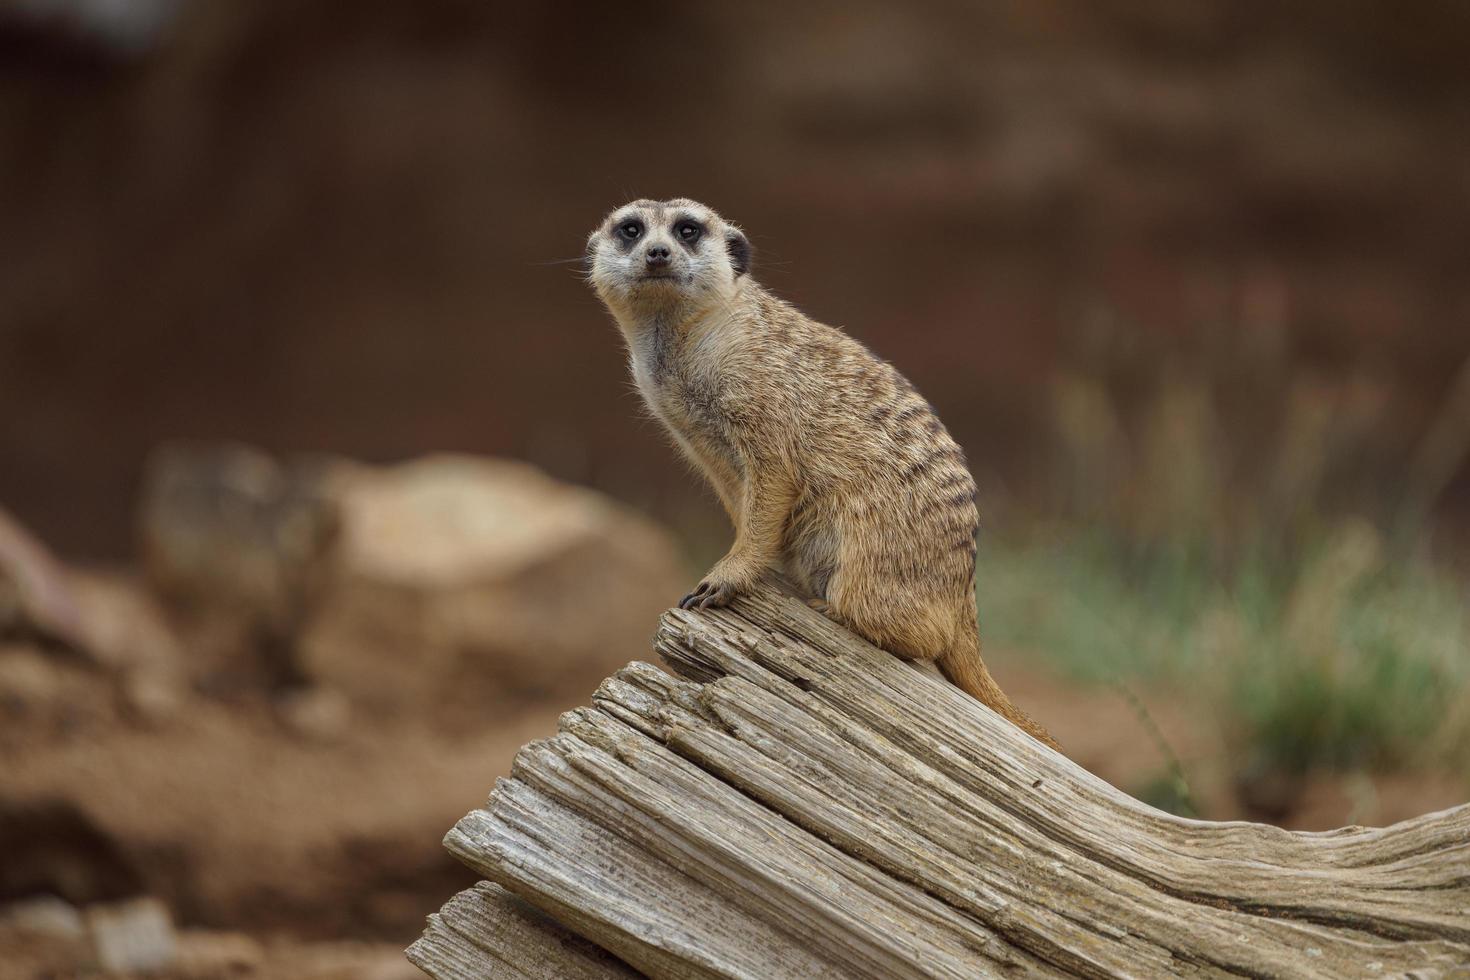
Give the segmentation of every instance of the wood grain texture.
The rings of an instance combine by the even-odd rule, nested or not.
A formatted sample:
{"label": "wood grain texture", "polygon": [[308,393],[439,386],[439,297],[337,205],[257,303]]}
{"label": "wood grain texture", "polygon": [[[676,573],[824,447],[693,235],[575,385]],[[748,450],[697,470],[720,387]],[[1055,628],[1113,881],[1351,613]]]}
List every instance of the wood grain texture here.
{"label": "wood grain texture", "polygon": [[[1039,744],[940,679],[869,645],[788,596],[762,589],[722,611],[666,613],[654,643],[672,672],[634,662],[601,685],[590,706],[564,714],[558,734],[525,747],[484,808],[464,817],[445,844],[464,863],[640,972],[661,977],[1292,976],[1470,976],[1470,805],[1380,829],[1352,828],[1314,835],[1247,823],[1213,823],[1172,817],[1139,803]],[[483,939],[507,919],[504,901],[466,900],[467,892],[453,900],[415,947],[415,962],[438,980],[545,975],[511,968],[514,943]],[[482,969],[466,942],[505,963],[504,972]],[[521,955],[533,960],[544,949],[527,938]]]}
{"label": "wood grain texture", "polygon": [[490,882],[483,882],[454,896],[438,913],[431,915],[424,936],[407,949],[408,959],[430,975],[479,980],[622,980],[640,975],[592,943],[563,928],[545,914]]}

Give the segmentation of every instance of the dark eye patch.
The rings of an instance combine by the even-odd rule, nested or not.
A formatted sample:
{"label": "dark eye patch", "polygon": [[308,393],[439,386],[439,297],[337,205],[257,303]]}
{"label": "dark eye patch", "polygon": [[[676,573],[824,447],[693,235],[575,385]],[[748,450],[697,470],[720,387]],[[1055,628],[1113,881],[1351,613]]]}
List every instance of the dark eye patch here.
{"label": "dark eye patch", "polygon": [[646,229],[642,221],[634,217],[628,217],[614,223],[611,228],[610,235],[621,251],[626,251],[644,235]]}
{"label": "dark eye patch", "polygon": [[704,235],[706,230],[703,224],[691,218],[681,217],[672,224],[671,231],[675,240],[687,246],[692,249]]}

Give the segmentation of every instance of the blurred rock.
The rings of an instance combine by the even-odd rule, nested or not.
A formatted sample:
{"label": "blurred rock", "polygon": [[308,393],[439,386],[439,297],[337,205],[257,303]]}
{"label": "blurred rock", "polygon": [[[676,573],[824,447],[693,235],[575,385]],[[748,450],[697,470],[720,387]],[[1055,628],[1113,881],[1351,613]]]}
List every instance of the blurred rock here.
{"label": "blurred rock", "polygon": [[48,550],[5,512],[0,509],[0,636],[31,636],[81,652],[86,651],[86,642],[76,601],[62,568]]}
{"label": "blurred rock", "polygon": [[[179,644],[155,600],[128,575],[67,570],[37,542],[0,512],[0,747],[14,747],[18,738],[28,742],[73,738],[106,726],[121,714],[148,724],[158,724],[175,712],[186,693]],[[70,655],[57,657],[58,647]]]}
{"label": "blurred rock", "polygon": [[168,967],[176,957],[177,947],[171,917],[166,906],[156,898],[141,897],[122,902],[90,907],[85,914],[98,964],[105,970],[119,971],[153,971]]}
{"label": "blurred rock", "polygon": [[334,573],[302,644],[307,672],[377,711],[428,704],[435,719],[478,718],[511,695],[520,698],[585,693],[607,669],[645,653],[656,616],[677,598],[686,576],[669,536],[651,522],[595,492],[559,483],[523,463],[458,456],[437,456],[389,468],[341,466],[325,484],[340,516],[341,535]]}
{"label": "blurred rock", "polygon": [[23,900],[0,908],[0,930],[26,934],[52,937],[67,940],[81,940],[85,934],[85,928],[81,914],[69,903],[53,895],[41,895],[34,898]]}
{"label": "blurred rock", "polygon": [[351,706],[347,698],[338,690],[314,686],[291,691],[280,697],[277,703],[278,715],[290,730],[303,737],[314,741],[331,742],[340,739],[348,730],[351,720]]}
{"label": "blurred rock", "polygon": [[82,916],[75,907],[56,897],[43,895],[0,907],[0,980],[32,980],[76,976],[78,967],[92,959]]}
{"label": "blurred rock", "polygon": [[[186,637],[192,677],[215,694],[263,689],[277,696],[319,683],[375,711],[416,710],[428,704],[436,721],[483,720],[483,712],[514,698],[541,697],[589,688],[608,668],[645,653],[651,625],[687,584],[673,544],[655,525],[594,492],[557,483],[525,463],[445,455],[385,468],[315,458],[283,463],[249,448],[171,446],[154,453],[145,481],[141,526],[149,579],[167,599]],[[310,737],[325,737],[344,720],[331,702],[287,693],[278,708],[287,724]]]}
{"label": "blurred rock", "polygon": [[287,467],[264,453],[239,445],[209,446],[165,445],[154,452],[146,465],[141,511],[141,535],[146,568],[153,585],[170,598],[210,605],[233,605],[274,621],[290,623],[299,613],[306,589],[333,543],[336,522],[331,503],[322,496],[318,469],[310,465]]}
{"label": "blurred rock", "polygon": [[141,544],[148,580],[176,609],[189,641],[192,668],[207,689],[280,688],[301,682],[294,642],[314,603],[336,537],[337,515],[321,488],[322,465],[306,461],[289,466],[249,447],[168,445],[155,450],[146,467],[140,517]]}
{"label": "blurred rock", "polygon": [[93,571],[72,571],[69,580],[78,615],[80,629],[94,660],[103,666],[118,670],[146,669],[158,672],[178,670],[183,660],[180,644],[164,612],[142,582],[128,574]]}
{"label": "blurred rock", "polygon": [[186,663],[178,638],[155,598],[131,575],[78,570],[69,576],[79,609],[82,630],[94,660],[106,668],[123,716],[136,723],[154,727],[177,715],[188,694]]}
{"label": "blurred rock", "polygon": [[[596,493],[557,483],[526,464],[448,456],[387,468],[314,461],[281,463],[244,449],[167,449],[150,463],[141,520],[148,575],[64,569],[26,553],[26,576],[40,566],[68,602],[86,659],[58,655],[29,628],[0,642],[0,905],[52,893],[84,913],[81,939],[26,933],[26,959],[14,956],[20,933],[0,930],[0,977],[75,976],[124,965],[172,980],[250,975],[313,980],[412,977],[398,944],[321,944],[306,939],[328,936],[407,940],[443,896],[466,884],[468,872],[438,846],[443,827],[464,809],[467,774],[505,770],[519,745],[554,726],[555,710],[584,697],[610,669],[646,653],[656,617],[688,586],[671,540],[655,525]],[[184,920],[255,931],[173,935],[165,907]],[[261,938],[300,929],[286,945]]]}

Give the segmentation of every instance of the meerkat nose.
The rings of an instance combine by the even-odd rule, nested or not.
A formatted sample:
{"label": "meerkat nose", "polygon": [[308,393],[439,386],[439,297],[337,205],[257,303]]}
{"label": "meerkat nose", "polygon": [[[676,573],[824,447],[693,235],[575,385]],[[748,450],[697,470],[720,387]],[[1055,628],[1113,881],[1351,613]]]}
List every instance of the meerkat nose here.
{"label": "meerkat nose", "polygon": [[653,268],[667,266],[671,261],[671,251],[666,245],[650,245],[646,251],[645,257],[647,266]]}

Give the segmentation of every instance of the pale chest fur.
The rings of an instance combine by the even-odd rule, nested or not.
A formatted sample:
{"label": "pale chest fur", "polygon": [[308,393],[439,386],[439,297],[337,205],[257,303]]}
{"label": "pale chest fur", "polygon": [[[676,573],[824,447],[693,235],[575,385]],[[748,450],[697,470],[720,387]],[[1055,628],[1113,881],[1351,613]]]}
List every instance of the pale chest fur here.
{"label": "pale chest fur", "polygon": [[713,439],[723,440],[725,424],[722,408],[723,380],[717,366],[721,360],[711,341],[689,341],[661,334],[658,330],[650,329],[637,334],[629,348],[630,370],[641,395],[652,413],[683,443]]}

